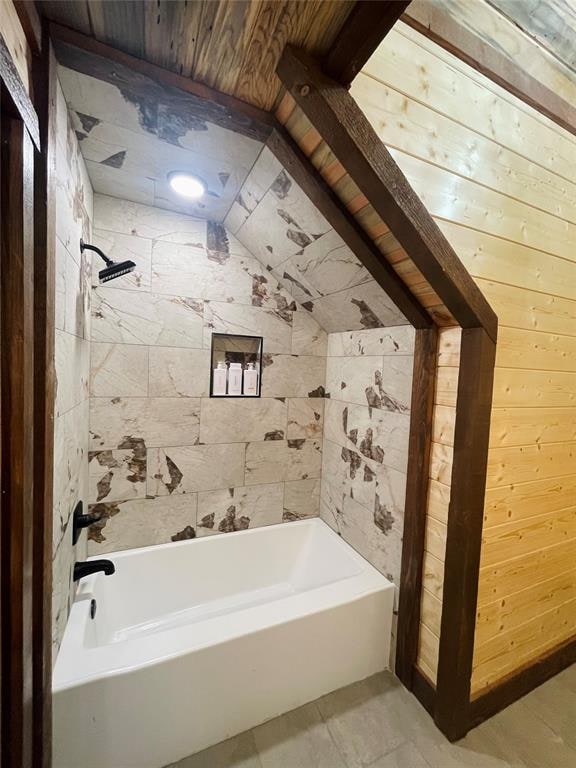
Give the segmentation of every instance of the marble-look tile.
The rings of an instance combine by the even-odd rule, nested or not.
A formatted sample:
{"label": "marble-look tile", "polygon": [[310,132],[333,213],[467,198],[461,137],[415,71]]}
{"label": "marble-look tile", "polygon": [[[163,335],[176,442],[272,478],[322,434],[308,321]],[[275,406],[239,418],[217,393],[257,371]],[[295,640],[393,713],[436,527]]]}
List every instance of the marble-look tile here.
{"label": "marble-look tile", "polygon": [[149,393],[151,397],[204,397],[209,394],[210,380],[210,350],[154,346],[149,348]]}
{"label": "marble-look tile", "polygon": [[[108,287],[128,290],[149,291],[151,283],[151,265],[152,243],[150,239],[103,230],[98,228],[94,228],[93,235],[93,244],[101,249],[114,262],[132,261],[137,265],[131,273],[118,277],[109,283]],[[97,287],[99,283],[98,272],[106,266],[98,255],[92,253],[90,258],[92,263],[92,285]]]}
{"label": "marble-look tile", "polygon": [[57,416],[54,421],[54,460],[53,477],[54,487],[53,526],[53,552],[56,552],[67,529],[68,522],[77,501],[82,500],[87,504],[88,496],[88,448],[87,443],[89,411],[87,398],[80,404]]}
{"label": "marble-look tile", "polygon": [[[250,269],[255,267],[255,260],[222,252],[212,252],[207,249],[158,241],[153,244],[152,255],[152,292],[208,300],[252,304],[252,280]],[[230,248],[227,242],[225,248]]]}
{"label": "marble-look tile", "polygon": [[283,520],[287,522],[295,520],[318,516],[319,512],[320,498],[320,488],[321,482],[319,478],[286,482],[284,488],[284,497]]}
{"label": "marble-look tile", "polygon": [[64,247],[60,239],[56,236],[56,295],[55,299],[56,327],[68,333],[85,339],[89,339],[90,315],[90,302],[91,296],[90,285],[89,258],[86,253],[82,254],[78,251],[74,256]]}
{"label": "marble-look tile", "polygon": [[263,346],[265,353],[290,353],[291,349],[292,323],[292,312],[276,311],[263,308],[216,302],[207,302],[204,311],[204,348],[210,348],[212,332],[264,336]]}
{"label": "marble-look tile", "polygon": [[90,345],[89,341],[68,333],[57,330],[55,334],[55,357],[56,391],[55,415],[61,415],[71,408],[78,405],[88,397],[89,391],[90,361]]}
{"label": "marble-look tile", "polygon": [[196,532],[197,494],[191,493],[184,495],[176,495],[168,497],[146,498],[115,502],[104,501],[90,506],[90,511],[102,514],[101,520],[88,528],[88,554],[92,556],[125,549],[166,543],[195,538]]}
{"label": "marble-look tile", "polygon": [[306,310],[299,308],[293,315],[292,354],[311,355],[326,356],[328,341],[328,335],[324,330]]}
{"label": "marble-look tile", "polygon": [[150,207],[155,205],[155,184],[154,180],[142,174],[135,174],[131,171],[113,168],[99,162],[86,160],[86,165],[95,190],[98,196],[110,196],[114,199],[127,200]]}
{"label": "marble-look tile", "polygon": [[327,357],[326,388],[330,398],[352,403],[408,414],[410,407],[413,360],[411,356],[392,356],[382,357],[363,356],[359,357]]}
{"label": "marble-look tile", "polygon": [[[395,750],[406,742],[406,728],[400,728],[396,718],[390,711],[396,685],[392,678],[380,676],[374,676],[329,694],[318,701],[319,710],[334,742],[346,761],[347,768],[360,768],[371,765],[384,754]],[[416,768],[417,764],[405,763],[401,768]]]}
{"label": "marble-look tile", "polygon": [[287,424],[287,403],[281,399],[269,397],[251,399],[235,398],[203,398],[201,404],[200,442],[208,444],[273,440],[282,440],[286,438]]}
{"label": "marble-look tile", "polygon": [[274,524],[282,522],[284,486],[282,482],[245,487],[227,488],[217,490],[200,492],[198,498],[198,512],[197,535],[201,536],[234,531]]}
{"label": "marble-look tile", "polygon": [[410,420],[409,414],[390,411],[352,404],[330,399],[325,400],[324,437],[345,448],[358,452],[364,457],[406,473],[408,455],[408,447]]}
{"label": "marble-look tile", "polygon": [[169,445],[175,442],[181,446],[194,445],[199,438],[200,410],[200,398],[160,398],[116,397],[114,398],[92,398],[90,402],[90,450],[111,449],[119,448],[126,439],[142,439],[147,448]]}
{"label": "marble-look tile", "polygon": [[196,299],[100,287],[93,291],[92,310],[92,340],[96,341],[201,348],[203,329],[203,301]]}
{"label": "marble-look tile", "polygon": [[296,312],[297,305],[293,297],[274,276],[272,273],[265,270],[257,260],[253,259],[249,268],[252,279],[252,305],[269,309],[277,312],[288,317],[288,313]]}
{"label": "marble-look tile", "polygon": [[94,198],[94,219],[98,228],[125,234],[133,235],[154,240],[164,240],[172,243],[205,247],[207,238],[206,221],[170,211],[135,203],[104,195],[96,194]]}
{"label": "marble-look tile", "polygon": [[384,326],[394,326],[406,324],[406,319],[383,290],[373,279],[355,287],[313,300],[304,308],[309,308],[313,316],[327,332],[339,332],[343,330],[359,330]]}
{"label": "marble-look tile", "polygon": [[322,357],[273,354],[264,354],[262,364],[262,395],[266,397],[314,397],[323,395],[325,386],[326,359]]}
{"label": "marble-look tile", "polygon": [[102,343],[91,342],[91,353],[90,392],[91,396],[101,397],[148,396],[148,347],[137,345]]}
{"label": "marble-look tile", "polygon": [[233,487],[244,485],[245,444],[241,443],[227,444],[168,447],[148,450],[148,480],[147,489],[149,495],[160,496]]}
{"label": "marble-look tile", "polygon": [[414,355],[414,347],[415,329],[409,325],[335,333],[328,334],[328,346],[327,355],[332,356],[355,356],[404,355]]}
{"label": "marble-look tile", "polygon": [[290,261],[297,270],[299,275],[321,295],[330,294],[356,286],[371,279],[371,275],[359,261],[337,233],[332,229],[291,257]]}
{"label": "marble-look tile", "polygon": [[340,523],[339,532],[343,539],[372,564],[380,572],[396,585],[400,584],[403,520],[394,517],[394,511],[381,504],[377,492],[375,502],[375,508],[372,512],[352,498],[346,496],[343,501],[343,507]]}
{"label": "marble-look tile", "polygon": [[126,448],[115,450],[89,451],[89,503],[105,502],[105,503],[146,497],[146,449],[141,441],[126,441]]}
{"label": "marble-look tile", "polygon": [[315,478],[320,477],[322,461],[322,440],[314,440],[296,439],[298,440],[256,442],[248,443],[246,447],[246,462],[245,485]]}
{"label": "marble-look tile", "polygon": [[253,212],[282,170],[282,165],[268,147],[264,146],[246,179],[238,196],[236,201],[248,214]]}
{"label": "marble-look tile", "polygon": [[312,703],[299,708],[254,729],[253,732],[258,752],[263,768],[335,768],[346,768],[346,765],[331,737],[327,727],[321,717],[316,704]]}
{"label": "marble-look tile", "polygon": [[296,267],[293,260],[297,256],[293,256],[273,267],[271,272],[285,287],[297,301],[304,304],[319,299],[322,295],[317,288],[312,285],[300,271]]}
{"label": "marble-look tile", "polygon": [[253,733],[248,731],[229,739],[201,752],[195,754],[169,766],[166,768],[263,768],[256,750]]}
{"label": "marble-look tile", "polygon": [[245,222],[250,214],[238,201],[238,196],[230,208],[225,218],[223,223],[227,230],[234,234],[236,234],[240,228]]}
{"label": "marble-look tile", "polygon": [[287,439],[312,438],[323,438],[323,429],[325,405],[324,398],[290,398],[288,401],[288,420]]}

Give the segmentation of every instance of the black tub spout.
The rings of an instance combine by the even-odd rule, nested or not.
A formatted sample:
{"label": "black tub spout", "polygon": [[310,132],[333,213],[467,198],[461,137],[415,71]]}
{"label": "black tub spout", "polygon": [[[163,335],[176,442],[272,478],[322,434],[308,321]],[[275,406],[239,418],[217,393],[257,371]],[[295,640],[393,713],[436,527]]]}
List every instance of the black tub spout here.
{"label": "black tub spout", "polygon": [[73,580],[77,581],[82,578],[97,572],[102,572],[106,575],[112,575],[115,571],[115,565],[109,560],[103,559],[88,561],[74,563]]}

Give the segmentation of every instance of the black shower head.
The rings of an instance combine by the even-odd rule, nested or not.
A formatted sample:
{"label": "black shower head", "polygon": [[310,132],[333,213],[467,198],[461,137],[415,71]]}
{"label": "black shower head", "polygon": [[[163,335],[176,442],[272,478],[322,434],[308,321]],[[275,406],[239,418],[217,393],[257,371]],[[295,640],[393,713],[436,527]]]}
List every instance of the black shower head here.
{"label": "black shower head", "polygon": [[107,282],[120,276],[132,272],[135,268],[135,263],[128,260],[123,262],[115,263],[104,254],[100,248],[86,243],[81,238],[80,243],[80,251],[89,250],[96,252],[106,263],[106,267],[99,272],[99,279],[101,283]]}
{"label": "black shower head", "polygon": [[134,262],[130,261],[123,261],[125,262],[115,263],[113,262],[99,272],[99,279],[101,283],[103,283],[125,274],[132,272],[136,266]]}

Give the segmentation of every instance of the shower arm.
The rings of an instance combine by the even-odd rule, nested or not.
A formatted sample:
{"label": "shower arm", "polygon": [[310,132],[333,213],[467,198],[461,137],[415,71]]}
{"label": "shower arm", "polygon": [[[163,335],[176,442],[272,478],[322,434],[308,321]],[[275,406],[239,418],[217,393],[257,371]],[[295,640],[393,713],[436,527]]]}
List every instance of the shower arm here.
{"label": "shower arm", "polygon": [[101,249],[96,246],[86,243],[80,238],[80,249],[82,254],[86,250],[90,250],[95,252],[103,259],[107,266],[111,266],[115,263],[110,258],[105,255]]}

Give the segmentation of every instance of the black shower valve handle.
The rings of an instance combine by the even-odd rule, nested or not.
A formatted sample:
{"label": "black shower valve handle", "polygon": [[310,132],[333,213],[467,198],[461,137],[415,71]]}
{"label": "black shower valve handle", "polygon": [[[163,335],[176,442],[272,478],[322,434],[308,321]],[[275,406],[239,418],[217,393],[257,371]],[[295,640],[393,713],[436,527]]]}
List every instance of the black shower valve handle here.
{"label": "black shower valve handle", "polygon": [[95,512],[83,514],[83,502],[79,500],[73,512],[72,531],[73,546],[76,544],[80,536],[81,530],[99,521],[102,517],[102,512]]}

